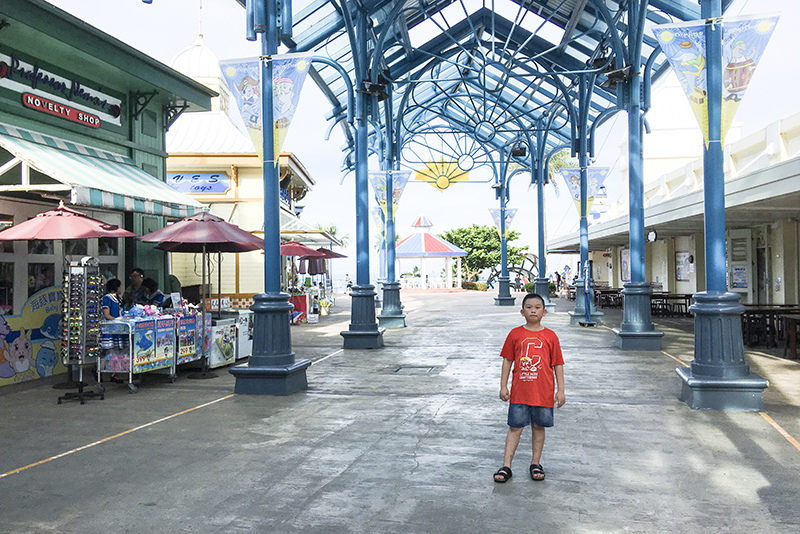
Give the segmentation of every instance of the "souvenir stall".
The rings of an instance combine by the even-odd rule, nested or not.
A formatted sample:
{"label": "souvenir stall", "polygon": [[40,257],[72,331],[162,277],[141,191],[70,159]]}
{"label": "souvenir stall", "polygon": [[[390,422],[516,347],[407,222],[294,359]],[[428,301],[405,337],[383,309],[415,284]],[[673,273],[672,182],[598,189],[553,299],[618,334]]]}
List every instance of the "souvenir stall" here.
{"label": "souvenir stall", "polygon": [[103,373],[127,375],[127,385],[131,393],[135,393],[139,390],[133,383],[134,376],[151,371],[164,370],[168,372],[171,382],[175,381],[177,339],[176,335],[177,318],[170,315],[161,315],[155,307],[149,306],[144,307],[139,306],[132,308],[133,315],[128,315],[109,321],[104,322],[100,325],[102,354],[98,361],[97,370],[99,383]]}
{"label": "souvenir stall", "polygon": [[[159,243],[157,248],[171,252],[202,253],[202,287],[207,287],[206,280],[208,254],[216,252],[246,252],[263,248],[263,240],[208,212],[201,212],[184,218],[169,226],[142,236],[141,241]],[[203,306],[201,324],[206,324],[206,329],[200,329],[201,357],[203,361],[203,372],[192,378],[212,378],[217,376],[207,371],[212,368],[235,362],[237,341],[236,330],[236,319],[232,317],[222,317],[221,298],[218,302],[216,318],[211,316],[212,307],[209,295],[202,295]]]}

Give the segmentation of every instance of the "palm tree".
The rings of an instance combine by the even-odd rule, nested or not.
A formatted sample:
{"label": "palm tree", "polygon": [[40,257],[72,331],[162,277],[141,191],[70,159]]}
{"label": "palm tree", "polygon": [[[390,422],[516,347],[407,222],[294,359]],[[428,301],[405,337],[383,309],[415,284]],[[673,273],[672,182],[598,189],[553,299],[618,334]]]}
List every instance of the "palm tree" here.
{"label": "palm tree", "polygon": [[316,226],[317,229],[324,231],[336,239],[341,242],[342,248],[346,248],[349,244],[349,234],[346,234],[340,237],[338,235],[338,226],[334,223],[329,223],[328,225],[318,224]]}

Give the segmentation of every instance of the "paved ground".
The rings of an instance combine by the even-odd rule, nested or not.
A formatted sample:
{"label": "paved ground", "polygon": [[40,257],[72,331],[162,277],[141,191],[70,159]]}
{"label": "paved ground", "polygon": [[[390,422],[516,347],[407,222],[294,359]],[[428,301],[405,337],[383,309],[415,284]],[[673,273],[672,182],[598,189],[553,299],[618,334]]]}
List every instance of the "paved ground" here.
{"label": "paved ground", "polygon": [[[293,326],[293,344],[298,357],[316,361],[308,370],[309,390],[287,397],[232,396],[234,378],[221,368],[213,380],[189,380],[182,371],[175,383],[151,376],[134,396],[122,385],[109,384],[104,400],[56,405],[57,391],[46,385],[0,394],[0,532],[17,533],[239,533],[446,533],[743,532],[800,532],[800,450],[769,423],[770,417],[791,436],[800,437],[800,365],[766,352],[747,352],[752,368],[770,380],[765,413],[693,412],[677,400],[676,365],[692,359],[691,319],[669,319],[657,322],[666,333],[663,352],[624,352],[615,348],[609,327],[569,327],[566,301],[544,321],[560,335],[565,352],[567,404],[556,413],[556,426],[548,431],[543,460],[548,480],[539,484],[526,475],[530,459],[529,432],[525,431],[514,466],[514,477],[506,484],[494,484],[491,475],[502,462],[506,405],[497,398],[500,368],[499,349],[508,330],[521,322],[517,308],[494,307],[492,294],[472,292],[452,294],[403,293],[409,327],[385,333],[385,349],[344,352],[339,334],[349,324],[348,298],[340,297],[333,316],[322,317],[320,324]],[[616,326],[621,318],[620,310],[606,310],[606,325]]]}

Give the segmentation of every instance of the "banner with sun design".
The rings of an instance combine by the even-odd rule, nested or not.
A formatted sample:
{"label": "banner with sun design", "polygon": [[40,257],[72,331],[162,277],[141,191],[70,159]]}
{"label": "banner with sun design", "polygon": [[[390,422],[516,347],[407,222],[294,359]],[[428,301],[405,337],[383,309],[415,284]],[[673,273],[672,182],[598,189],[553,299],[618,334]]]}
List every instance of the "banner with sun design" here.
{"label": "banner with sun design", "polygon": [[[501,239],[504,237],[501,230],[501,209],[494,208],[490,208],[489,211],[492,217],[494,224],[497,229]],[[510,209],[506,207],[505,212],[505,231],[508,231],[513,220],[518,210],[515,208]]]}
{"label": "banner with sun design", "polygon": [[[778,14],[754,17],[738,17],[724,20],[720,23],[722,30],[722,53],[723,57],[722,90],[723,99],[722,105],[721,141],[723,145],[725,137],[732,123],[740,102],[752,78],[757,65],[779,19]],[[653,29],[654,34],[679,80],[702,131],[707,147],[709,142],[706,64],[705,21],[691,21],[686,23],[658,25]]]}
{"label": "banner with sun design", "polygon": [[469,172],[461,169],[456,161],[448,161],[441,160],[437,162],[429,162],[425,163],[425,169],[415,170],[415,180],[429,183],[439,191],[443,191],[452,185],[457,182],[465,182],[469,181]]}
{"label": "banner with sun design", "polygon": [[[592,206],[594,199],[600,192],[610,168],[602,167],[589,167],[587,171],[588,182],[587,187],[587,204],[586,209],[588,214]],[[572,168],[563,167],[557,171],[562,175],[580,215],[580,191],[581,193],[580,181],[581,169],[576,167]]]}
{"label": "banner with sun design", "polygon": [[[276,55],[272,57],[273,71],[273,126],[275,165],[279,160],[279,155],[298,104],[302,88],[309,69],[312,54],[308,53]],[[220,68],[237,105],[246,130],[251,139],[260,158],[263,163],[263,147],[261,85],[261,67],[259,58],[220,61]]]}
{"label": "banner with sun design", "polygon": [[410,176],[410,171],[405,171],[394,170],[390,171],[369,171],[368,176],[370,184],[372,185],[376,200],[383,214],[383,219],[386,220],[388,213],[387,197],[386,193],[387,185],[387,175],[391,174],[392,189],[393,221],[396,215],[398,204]]}

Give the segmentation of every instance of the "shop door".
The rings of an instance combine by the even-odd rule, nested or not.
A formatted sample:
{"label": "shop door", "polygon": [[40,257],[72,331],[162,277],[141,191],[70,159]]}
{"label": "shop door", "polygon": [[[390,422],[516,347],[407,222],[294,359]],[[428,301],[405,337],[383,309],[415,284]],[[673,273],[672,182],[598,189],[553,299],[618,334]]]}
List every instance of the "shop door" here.
{"label": "shop door", "polygon": [[754,303],[753,263],[752,234],[751,229],[740,229],[728,232],[727,246],[728,282],[729,290],[740,294],[742,303]]}
{"label": "shop door", "polygon": [[769,283],[767,260],[768,256],[766,247],[756,247],[756,273],[757,287],[756,285],[757,301],[758,304],[770,304],[768,291]]}

